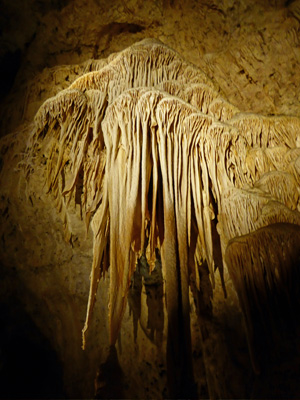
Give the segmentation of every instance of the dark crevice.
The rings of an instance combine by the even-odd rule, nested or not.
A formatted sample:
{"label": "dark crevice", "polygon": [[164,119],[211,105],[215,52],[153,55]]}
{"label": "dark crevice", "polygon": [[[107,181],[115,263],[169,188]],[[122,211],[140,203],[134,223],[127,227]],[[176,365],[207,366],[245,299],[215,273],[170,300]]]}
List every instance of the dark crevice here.
{"label": "dark crevice", "polygon": [[287,7],[291,5],[291,4],[295,2],[295,0],[286,0],[284,6]]}
{"label": "dark crevice", "polygon": [[[131,284],[128,296],[128,303],[130,308],[130,312],[133,318],[134,338],[136,342],[138,327],[138,322],[140,322],[140,326],[150,341],[158,346],[161,346],[163,339],[164,317],[163,294],[163,282],[162,269],[159,251],[156,249],[156,257],[155,266],[151,274],[149,271],[149,266],[146,258],[144,255],[139,258],[136,269],[131,280]],[[147,326],[143,326],[140,320],[141,312],[141,295],[143,286],[144,284],[145,292],[147,297],[146,302],[148,309],[148,317]]]}
{"label": "dark crevice", "polygon": [[215,216],[215,217],[211,222],[212,235],[213,247],[213,257],[215,265],[215,269],[218,269],[220,274],[222,287],[224,293],[225,299],[227,296],[226,288],[225,284],[224,279],[224,274],[223,259],[222,255],[221,246],[220,236],[217,230],[218,218],[218,205],[216,200],[212,193],[211,188],[210,191],[210,197],[211,205],[212,205]]}
{"label": "dark crevice", "polygon": [[[104,26],[99,33],[98,38],[99,43],[103,38],[104,37],[106,37],[106,42],[105,49],[109,48],[109,43],[110,45],[111,40],[117,36],[125,33],[134,34],[142,32],[145,28],[144,26],[138,24],[130,23],[123,23],[113,22]],[[96,58],[100,55],[98,53],[99,49],[99,45],[97,42],[94,47],[93,58]]]}
{"label": "dark crevice", "polygon": [[78,205],[76,204],[80,205],[80,209],[81,217],[82,219],[82,197],[84,185],[83,183],[84,181],[84,171],[82,165],[80,169],[81,170],[79,170],[75,187],[75,204]]}
{"label": "dark crevice", "polygon": [[124,387],[123,378],[124,374],[119,363],[117,352],[115,347],[111,345],[108,356],[105,362],[99,366],[96,377],[95,382],[95,399],[120,399],[124,398],[123,391],[123,385]]}
{"label": "dark crevice", "polygon": [[71,0],[52,0],[48,1],[40,0],[36,0],[33,4],[33,8],[34,10],[42,15],[44,15],[54,10],[60,11],[69,4]]}
{"label": "dark crevice", "polygon": [[21,398],[24,399],[35,399],[39,398],[48,399],[65,398],[63,390],[62,367],[56,355],[49,342],[39,330],[28,315],[23,309],[21,305],[11,298],[9,302],[0,303],[0,324],[1,328],[0,335],[0,398],[13,399]]}
{"label": "dark crevice", "polygon": [[0,59],[0,74],[1,78],[0,83],[0,101],[2,101],[5,96],[9,93],[12,88],[17,74],[20,68],[21,64],[22,57],[22,53],[20,49],[16,49],[18,50],[6,52]]}
{"label": "dark crevice", "polygon": [[99,36],[108,35],[118,35],[124,33],[136,33],[144,31],[144,27],[138,24],[130,23],[120,23],[114,22],[104,26],[101,30]]}

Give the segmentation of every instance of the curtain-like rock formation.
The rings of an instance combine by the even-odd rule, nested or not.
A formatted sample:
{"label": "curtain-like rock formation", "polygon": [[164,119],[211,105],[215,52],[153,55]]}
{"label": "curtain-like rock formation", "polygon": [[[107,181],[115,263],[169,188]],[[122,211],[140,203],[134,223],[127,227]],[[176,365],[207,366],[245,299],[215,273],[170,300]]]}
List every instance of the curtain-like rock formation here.
{"label": "curtain-like rock formation", "polygon": [[[282,301],[298,329],[299,325],[293,309],[297,310],[298,269],[300,261],[300,147],[300,120],[294,117],[245,114],[225,100],[207,76],[162,43],[152,40],[144,40],[108,58],[106,63],[94,63],[91,71],[78,78],[70,86],[45,102],[38,111],[32,126],[27,129],[27,148],[19,164],[28,182],[38,173],[61,216],[67,243],[73,244],[74,219],[84,229],[93,231],[93,256],[89,296],[85,324],[83,328],[83,348],[89,339],[88,331],[93,315],[99,281],[109,272],[109,345],[115,345],[118,339],[134,272],[141,257],[145,257],[151,271],[160,253],[165,289],[165,301],[167,313],[167,361],[170,397],[197,397],[192,358],[190,304],[193,294],[197,308],[202,338],[205,342],[204,309],[209,310],[216,285],[224,292],[224,302],[232,300],[232,288],[226,299],[231,279],[244,316],[252,365],[257,374],[265,367],[264,344],[271,335],[275,347],[281,339],[281,328],[285,315],[277,310]],[[73,216],[76,206],[80,208],[81,222]],[[208,382],[211,397],[217,396],[212,383]]]}

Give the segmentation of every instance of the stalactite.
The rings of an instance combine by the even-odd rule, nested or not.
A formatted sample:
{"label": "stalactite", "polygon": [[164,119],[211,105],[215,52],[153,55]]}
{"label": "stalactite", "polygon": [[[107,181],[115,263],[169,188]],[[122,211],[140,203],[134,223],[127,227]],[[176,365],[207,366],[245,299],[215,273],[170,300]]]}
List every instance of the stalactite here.
{"label": "stalactite", "polygon": [[[160,43],[152,40],[146,40],[108,58],[103,64],[91,63],[87,73],[77,79],[70,87],[44,103],[37,114],[24,165],[29,179],[38,158],[44,157],[46,161],[45,178],[47,189],[55,198],[67,231],[68,229],[68,211],[73,199],[81,205],[87,230],[91,224],[94,237],[90,290],[83,336],[83,348],[95,301],[99,279],[110,269],[109,327],[110,344],[115,345],[120,330],[132,278],[138,258],[145,254],[151,269],[156,258],[156,251],[160,252],[165,286],[168,321],[168,362],[170,387],[175,387],[173,395],[183,397],[190,386],[190,396],[194,395],[191,353],[189,287],[192,286],[194,293],[200,290],[203,271],[209,270],[210,285],[214,286],[214,274],[218,268],[225,293],[223,271],[227,266],[234,283],[244,312],[250,338],[254,315],[247,296],[257,296],[254,282],[261,278],[263,268],[275,275],[273,255],[264,248],[278,244],[280,239],[291,241],[290,236],[265,228],[271,224],[288,223],[297,233],[300,223],[299,208],[300,156],[298,152],[300,119],[292,117],[267,117],[251,114],[243,114],[234,106],[224,100],[209,78],[196,67],[184,61],[177,53]],[[264,261],[260,261],[258,250],[252,251],[255,246],[261,250]],[[283,263],[280,267],[279,280],[283,279]],[[258,369],[256,359],[253,354],[254,366]],[[250,342],[251,353],[256,353],[254,348]],[[83,189],[78,189],[80,179]],[[261,268],[256,278],[255,270]]]}
{"label": "stalactite", "polygon": [[252,361],[256,371],[260,371],[264,356],[264,347],[269,346],[276,351],[276,336],[280,330],[290,329],[287,325],[286,314],[291,314],[291,321],[293,321],[298,313],[299,304],[298,291],[300,250],[300,227],[294,224],[278,223],[258,230],[250,234],[233,239],[229,242],[226,252],[226,258],[234,284],[238,293],[245,316],[247,327],[249,345]]}

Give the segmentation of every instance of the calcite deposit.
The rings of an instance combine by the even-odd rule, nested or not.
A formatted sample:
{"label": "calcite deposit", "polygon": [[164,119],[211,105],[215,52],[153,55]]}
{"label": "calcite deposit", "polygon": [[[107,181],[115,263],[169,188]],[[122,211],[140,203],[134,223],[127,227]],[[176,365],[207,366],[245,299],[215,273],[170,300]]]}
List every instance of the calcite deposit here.
{"label": "calcite deposit", "polygon": [[[300,392],[296,371],[299,367],[299,317],[300,211],[300,123],[297,103],[284,115],[265,115],[276,108],[260,101],[253,106],[254,93],[238,81],[235,95],[224,85],[222,72],[212,73],[227,52],[223,49],[220,58],[206,56],[207,63],[192,64],[197,58],[193,52],[186,58],[158,39],[144,39],[105,58],[86,61],[77,65],[56,67],[40,76],[30,88],[22,125],[1,139],[1,258],[3,281],[9,289],[0,296],[17,299],[46,338],[62,365],[65,391],[67,397],[128,398],[201,398],[296,397]],[[278,7],[277,16],[287,13],[295,26],[296,2]],[[182,8],[177,2],[163,6],[166,13]],[[45,85],[47,97],[33,94],[38,85]],[[202,11],[222,13],[209,3],[200,7]],[[236,101],[243,88],[252,101]],[[52,88],[46,84],[56,73],[59,79]],[[244,66],[241,73],[252,83],[253,79]],[[3,126],[7,128],[14,124],[3,118]],[[142,31],[131,21],[133,33]],[[285,111],[286,103],[281,100],[280,112]],[[229,42],[235,50],[234,33]],[[194,8],[197,3],[188,2],[187,8]],[[175,47],[178,51],[184,44],[180,41]],[[231,13],[238,6],[233,2]]]}

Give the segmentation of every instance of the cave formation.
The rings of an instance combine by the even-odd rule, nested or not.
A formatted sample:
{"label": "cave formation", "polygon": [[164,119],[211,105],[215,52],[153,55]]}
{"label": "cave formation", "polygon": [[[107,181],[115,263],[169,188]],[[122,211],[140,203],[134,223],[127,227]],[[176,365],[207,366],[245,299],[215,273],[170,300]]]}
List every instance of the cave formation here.
{"label": "cave formation", "polygon": [[[182,398],[270,398],[299,396],[299,327],[298,306],[300,247],[299,187],[300,183],[300,121],[297,116],[273,115],[245,112],[227,100],[219,87],[199,68],[187,61],[178,53],[158,40],[145,39],[103,59],[85,62],[80,68],[80,76],[41,105],[34,118],[1,139],[1,206],[3,222],[1,272],[8,288],[6,302],[18,300],[50,343],[56,356],[51,362],[63,370],[66,397],[88,396],[103,398],[159,397]],[[58,397],[62,396],[60,378],[53,376],[57,384]],[[135,381],[140,389],[132,389]]]}

